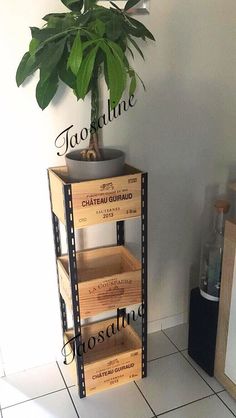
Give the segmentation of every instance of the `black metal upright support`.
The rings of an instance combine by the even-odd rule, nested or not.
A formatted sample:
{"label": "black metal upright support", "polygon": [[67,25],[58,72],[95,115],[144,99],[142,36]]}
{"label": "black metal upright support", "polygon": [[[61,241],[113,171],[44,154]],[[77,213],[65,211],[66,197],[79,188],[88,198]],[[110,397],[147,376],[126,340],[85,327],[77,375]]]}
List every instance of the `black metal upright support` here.
{"label": "black metal upright support", "polygon": [[74,330],[75,342],[75,355],[76,369],[78,378],[79,388],[79,394],[80,398],[86,397],[86,391],[84,373],[84,365],[83,356],[80,348],[82,345],[81,320],[80,318],[79,295],[78,284],[77,267],[76,256],[75,233],[73,213],[72,194],[71,185],[67,183],[64,187],[64,198],[66,221],[66,229],[68,249],[69,266],[69,270],[71,286],[72,305],[73,313]]}
{"label": "black metal upright support", "polygon": [[148,292],[147,283],[147,267],[148,241],[147,243],[148,235],[148,225],[147,221],[148,211],[148,177],[147,173],[143,173],[141,181],[141,251],[142,273],[141,275],[142,279],[142,304],[143,308],[142,323],[142,377],[147,377],[147,290]]}
{"label": "black metal upright support", "polygon": [[124,226],[124,221],[117,221],[116,223],[117,239],[117,245],[124,245],[125,241]]}
{"label": "black metal upright support", "polygon": [[[48,177],[49,189],[50,199],[51,209],[52,223],[53,231],[54,243],[56,262],[56,267],[57,265],[57,258],[61,256],[62,255],[61,248],[61,243],[60,228],[59,221],[58,217],[54,214],[52,206],[51,192],[49,176]],[[58,286],[59,298],[61,317],[62,328],[63,338],[63,345],[64,343],[64,332],[67,331],[68,327],[67,320],[67,315],[65,302],[60,293],[60,289],[59,278],[58,267],[57,270],[57,274]]]}

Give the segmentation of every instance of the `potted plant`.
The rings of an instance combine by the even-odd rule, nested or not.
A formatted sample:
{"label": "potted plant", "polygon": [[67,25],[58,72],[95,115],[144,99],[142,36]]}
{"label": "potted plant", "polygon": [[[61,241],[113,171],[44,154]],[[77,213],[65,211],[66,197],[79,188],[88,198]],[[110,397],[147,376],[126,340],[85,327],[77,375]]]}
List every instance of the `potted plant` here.
{"label": "potted plant", "polygon": [[78,100],[83,99],[89,94],[91,98],[91,113],[90,140],[88,149],[70,152],[66,156],[66,161],[71,179],[76,180],[83,180],[113,176],[121,174],[124,163],[124,154],[120,151],[106,148],[100,149],[98,136],[99,100],[99,79],[104,77],[110,96],[109,105],[112,110],[117,106],[128,85],[130,97],[135,93],[138,77],[129,60],[134,59],[133,49],[136,49],[144,60],[144,55],[136,40],[155,40],[152,34],[142,23],[131,17],[127,12],[141,0],[128,0],[123,11],[111,0],[111,8],[106,8],[98,5],[96,0],[60,0],[70,11],[66,13],[52,13],[42,17],[46,24],[41,28],[31,27],[32,38],[28,50],[24,55],[17,69],[16,80],[18,87],[22,84],[28,76],[39,70],[40,78],[36,88],[36,99],[41,109],[45,109],[51,101],[56,93],[60,80],[70,87]]}

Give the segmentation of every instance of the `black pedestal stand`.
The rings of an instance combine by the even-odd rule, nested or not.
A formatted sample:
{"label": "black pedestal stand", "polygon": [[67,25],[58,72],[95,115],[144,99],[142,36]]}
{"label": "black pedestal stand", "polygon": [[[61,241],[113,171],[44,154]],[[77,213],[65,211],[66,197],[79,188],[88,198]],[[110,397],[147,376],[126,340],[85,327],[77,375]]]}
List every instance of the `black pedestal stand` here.
{"label": "black pedestal stand", "polygon": [[189,330],[188,353],[198,365],[202,367],[210,376],[214,376],[215,349],[216,345],[217,324],[218,318],[219,302],[210,301],[201,296],[199,288],[196,288],[191,291],[190,306]]}

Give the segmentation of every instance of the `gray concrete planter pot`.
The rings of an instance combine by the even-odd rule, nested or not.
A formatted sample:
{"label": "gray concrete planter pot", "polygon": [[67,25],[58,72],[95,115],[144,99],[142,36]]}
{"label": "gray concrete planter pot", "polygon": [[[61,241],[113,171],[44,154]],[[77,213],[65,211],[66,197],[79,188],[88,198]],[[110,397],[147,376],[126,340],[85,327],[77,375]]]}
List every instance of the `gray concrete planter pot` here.
{"label": "gray concrete planter pot", "polygon": [[66,155],[66,164],[68,169],[68,173],[71,181],[81,181],[97,179],[112,177],[118,176],[123,174],[125,159],[125,155],[122,151],[114,149],[106,148],[102,149],[103,161],[86,161],[82,160],[80,154],[81,150],[72,151]]}

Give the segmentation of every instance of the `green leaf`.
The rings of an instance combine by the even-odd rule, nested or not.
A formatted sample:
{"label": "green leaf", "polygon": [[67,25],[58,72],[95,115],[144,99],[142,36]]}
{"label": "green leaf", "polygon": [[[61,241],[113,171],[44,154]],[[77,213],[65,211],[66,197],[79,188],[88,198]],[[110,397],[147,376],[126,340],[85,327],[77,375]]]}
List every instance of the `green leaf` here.
{"label": "green leaf", "polygon": [[116,4],[112,1],[110,1],[111,5],[117,9],[118,10],[122,12],[122,8],[121,10],[117,5],[118,4]]}
{"label": "green leaf", "polygon": [[114,15],[115,16],[112,16],[107,25],[107,27],[106,31],[108,39],[110,39],[114,41],[118,39],[120,36],[122,32],[122,26],[120,20],[118,16]]}
{"label": "green leaf", "polygon": [[71,13],[67,13],[64,18],[65,19],[57,19],[57,21],[60,22],[60,26],[59,24],[59,23],[56,25],[59,27],[63,30],[69,29],[70,31],[72,27],[76,28],[78,26],[77,21],[77,20],[73,14]]}
{"label": "green leaf", "polygon": [[77,74],[82,61],[83,55],[83,51],[81,39],[79,30],[78,32],[73,43],[73,45],[69,56],[67,65],[72,71],[76,76]]}
{"label": "green leaf", "polygon": [[126,56],[124,56],[124,64],[128,71],[129,69],[130,71],[130,65],[128,60]]}
{"label": "green leaf", "polygon": [[124,52],[118,44],[112,41],[107,41],[107,42],[113,53],[116,59],[119,60],[120,64],[120,68],[123,74],[123,91],[124,91],[126,83],[126,72],[125,67],[129,68],[129,63],[124,53]]}
{"label": "green leaf", "polygon": [[54,44],[52,43],[59,40],[62,38],[63,38],[67,39],[68,35],[73,34],[73,32],[77,33],[78,29],[73,27],[74,28],[67,28],[67,29],[52,36],[41,42],[40,43],[36,51],[35,52],[36,56],[40,52],[43,56],[50,44]]}
{"label": "green leaf", "polygon": [[134,59],[134,55],[133,52],[130,47],[127,47],[127,48],[129,51],[133,59]]}
{"label": "green leaf", "polygon": [[127,16],[127,17],[132,25],[140,31],[140,32],[143,36],[148,38],[154,41],[155,41],[155,39],[151,32],[139,21],[130,17],[131,16]]}
{"label": "green leaf", "polygon": [[74,90],[76,85],[76,77],[72,72],[70,68],[67,68],[68,55],[68,51],[66,47],[60,61],[57,67],[58,71],[59,78],[68,86],[72,89]]}
{"label": "green leaf", "polygon": [[98,0],[83,0],[84,2],[84,11],[86,11],[93,8],[95,5],[97,1]]}
{"label": "green leaf", "polygon": [[30,55],[34,55],[40,44],[40,41],[38,39],[32,38],[32,39],[29,46],[29,51]]}
{"label": "green leaf", "polygon": [[103,36],[105,32],[105,25],[100,19],[96,19],[94,29],[97,34],[101,37],[103,37]]}
{"label": "green leaf", "polygon": [[36,27],[32,27],[30,28],[31,32],[32,38],[38,39],[40,41],[44,41],[51,37],[52,36],[57,34],[61,31],[57,28],[46,28],[40,29]]}
{"label": "green leaf", "polygon": [[83,0],[61,0],[64,5],[71,10],[75,12],[80,12],[83,6]]}
{"label": "green leaf", "polygon": [[66,38],[65,38],[57,42],[53,43],[52,43],[45,48],[42,54],[41,59],[40,65],[41,75],[41,79],[42,83],[46,81],[51,75],[57,66],[62,56],[65,46]]}
{"label": "green leaf", "polygon": [[62,81],[68,86],[74,90],[76,86],[76,78],[75,76],[70,69],[67,69],[66,62],[67,61],[61,60],[61,62],[59,68],[59,76]]}
{"label": "green leaf", "polygon": [[104,62],[104,76],[105,80],[108,90],[110,90],[110,86],[109,77],[108,73],[107,62]]}
{"label": "green leaf", "polygon": [[76,86],[76,90],[80,98],[84,99],[88,91],[89,84],[91,79],[94,67],[95,60],[98,48],[98,45],[92,49],[84,59],[79,69],[79,71],[77,75]]}
{"label": "green leaf", "polygon": [[40,79],[37,85],[36,90],[36,97],[39,107],[43,110],[46,108],[51,101],[55,94],[57,90],[58,86],[58,77],[57,73],[53,73],[45,82]]}
{"label": "green leaf", "polygon": [[125,31],[126,36],[130,35],[134,36],[138,38],[140,38],[142,37],[142,33],[141,35],[140,30],[133,26],[128,20],[128,18],[125,22],[124,21],[122,26],[123,28],[124,33]]}
{"label": "green leaf", "polygon": [[112,109],[116,107],[120,100],[122,96],[125,89],[125,72],[124,65],[122,65],[121,60],[117,56],[112,53],[111,49],[107,46],[105,42],[102,42],[100,46],[104,51],[106,55],[106,59],[107,71],[109,81],[107,85],[110,91],[110,95],[111,107]]}
{"label": "green leaf", "polygon": [[124,58],[125,56],[123,51],[120,46],[116,43],[110,40],[107,40],[107,42],[109,46],[112,50],[113,54],[115,54],[120,60],[122,64],[124,60]]}
{"label": "green leaf", "polygon": [[87,48],[95,43],[97,43],[97,39],[93,39],[93,40],[83,42],[82,45],[83,51]]}
{"label": "green leaf", "polygon": [[96,34],[93,32],[92,32],[89,30],[83,28],[82,30],[81,28],[81,32],[87,36],[91,39],[93,40],[97,40],[98,39]]}
{"label": "green leaf", "polygon": [[26,52],[22,58],[22,59],[17,69],[16,76],[16,82],[18,87],[24,82],[26,78],[34,72],[38,67],[38,65],[36,61],[34,56],[31,56],[29,52]]}
{"label": "green leaf", "polygon": [[139,1],[140,3],[140,0],[128,0],[125,6],[124,10],[126,11],[130,9],[135,6]]}
{"label": "green leaf", "polygon": [[127,59],[123,51],[120,46],[116,43],[112,41],[107,41],[107,42],[113,53],[116,59],[119,60],[120,64],[121,71],[123,72],[123,81],[124,83],[123,90],[125,89],[126,81],[126,74],[125,67],[129,68],[129,64]]}
{"label": "green leaf", "polygon": [[77,19],[77,24],[78,22],[80,26],[86,26],[87,23],[90,19],[92,14],[90,9],[89,11],[88,9],[88,11],[80,15]]}
{"label": "green leaf", "polygon": [[54,18],[64,18],[66,15],[66,13],[51,13],[46,15],[45,15],[42,19],[47,22],[53,17]]}
{"label": "green leaf", "polygon": [[143,81],[137,73],[136,74],[140,81],[143,87],[144,91],[146,91],[146,87]]}
{"label": "green leaf", "polygon": [[129,96],[133,95],[136,90],[137,84],[136,76],[135,73],[134,73],[131,78],[131,81],[129,91]]}
{"label": "green leaf", "polygon": [[128,38],[133,45],[139,53],[143,59],[144,61],[145,59],[145,58],[141,50],[136,42],[136,41],[129,36],[128,37]]}

